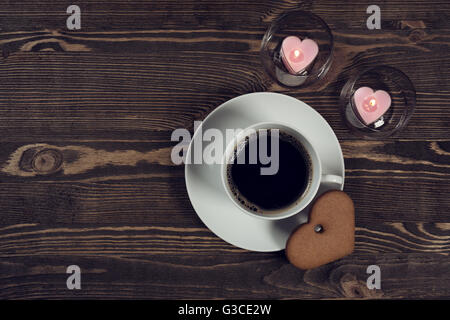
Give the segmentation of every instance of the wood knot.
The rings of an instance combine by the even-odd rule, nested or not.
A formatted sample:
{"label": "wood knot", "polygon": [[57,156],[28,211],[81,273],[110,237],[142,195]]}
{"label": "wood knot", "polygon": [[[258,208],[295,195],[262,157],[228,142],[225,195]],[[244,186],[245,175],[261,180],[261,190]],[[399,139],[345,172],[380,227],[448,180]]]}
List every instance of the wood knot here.
{"label": "wood knot", "polygon": [[34,171],[40,174],[48,174],[53,173],[59,170],[61,166],[63,161],[63,157],[60,151],[53,149],[43,149],[34,155],[31,164]]}
{"label": "wood knot", "polygon": [[408,37],[410,41],[416,43],[420,41],[424,40],[427,35],[427,33],[422,29],[415,29],[411,31]]}
{"label": "wood knot", "polygon": [[372,290],[368,288],[366,282],[357,279],[355,275],[346,273],[340,280],[342,291],[345,297],[350,298],[358,298],[362,299],[367,298],[373,299],[374,298],[381,298],[384,294],[379,290]]}

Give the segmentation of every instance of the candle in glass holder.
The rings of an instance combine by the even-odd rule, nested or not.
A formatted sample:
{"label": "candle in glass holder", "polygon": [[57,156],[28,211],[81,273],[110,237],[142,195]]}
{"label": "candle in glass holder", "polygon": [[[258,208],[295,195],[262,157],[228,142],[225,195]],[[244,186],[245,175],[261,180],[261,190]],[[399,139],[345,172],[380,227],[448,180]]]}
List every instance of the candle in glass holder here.
{"label": "candle in glass holder", "polygon": [[303,41],[299,38],[295,36],[288,36],[283,40],[280,51],[282,60],[284,65],[289,72],[290,73],[295,75],[300,73],[304,71],[314,60],[319,52],[319,48],[316,42],[313,40],[305,38]]}
{"label": "candle in glass holder", "polygon": [[382,90],[373,91],[370,87],[359,87],[355,92],[353,96],[354,103],[359,116],[363,122],[367,125],[371,124],[375,122],[383,116],[391,106],[391,97],[386,91]]}

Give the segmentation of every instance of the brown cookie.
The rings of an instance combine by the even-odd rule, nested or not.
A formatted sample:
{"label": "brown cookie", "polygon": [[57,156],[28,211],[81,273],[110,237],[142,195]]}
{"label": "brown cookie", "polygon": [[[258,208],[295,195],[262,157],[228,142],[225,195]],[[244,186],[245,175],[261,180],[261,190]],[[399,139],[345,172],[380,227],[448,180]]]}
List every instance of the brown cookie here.
{"label": "brown cookie", "polygon": [[286,245],[286,254],[289,261],[295,266],[301,269],[310,269],[334,261],[352,253],[354,246],[354,235],[355,231],[354,222],[354,207],[353,202],[347,194],[341,191],[328,191],[320,196],[314,203],[310,211],[308,223],[299,226],[290,236]]}

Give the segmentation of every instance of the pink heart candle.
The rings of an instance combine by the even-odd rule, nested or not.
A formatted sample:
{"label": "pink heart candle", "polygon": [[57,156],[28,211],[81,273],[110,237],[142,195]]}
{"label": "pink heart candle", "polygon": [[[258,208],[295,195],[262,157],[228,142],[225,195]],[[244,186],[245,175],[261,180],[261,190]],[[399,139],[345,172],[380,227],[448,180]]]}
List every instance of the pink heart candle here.
{"label": "pink heart candle", "polygon": [[287,36],[283,41],[281,47],[281,57],[284,64],[289,73],[293,74],[297,74],[301,72],[307,68],[314,60],[318,54],[319,48],[317,44],[314,40],[308,39],[304,39],[303,41],[299,38],[295,36]]}
{"label": "pink heart candle", "polygon": [[384,115],[391,105],[391,98],[389,94],[385,91],[381,90],[374,91],[369,87],[361,87],[356,90],[353,96],[357,111],[360,117],[365,124],[368,125],[373,123],[382,116]]}

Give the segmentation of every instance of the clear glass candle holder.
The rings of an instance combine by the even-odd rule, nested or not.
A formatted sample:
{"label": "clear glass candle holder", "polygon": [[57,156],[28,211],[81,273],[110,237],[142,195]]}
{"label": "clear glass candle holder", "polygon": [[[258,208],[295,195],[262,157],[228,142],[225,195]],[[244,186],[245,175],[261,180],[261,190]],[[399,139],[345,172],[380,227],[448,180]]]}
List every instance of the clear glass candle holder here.
{"label": "clear glass candle holder", "polygon": [[[266,72],[276,81],[280,84],[287,87],[297,87],[310,85],[323,78],[329,70],[332,62],[333,40],[332,32],[326,23],[319,17],[309,12],[298,10],[294,10],[286,13],[272,23],[266,32],[262,40],[260,54]],[[317,55],[313,62],[305,69],[297,74],[293,74],[288,71],[281,58],[281,48],[283,40],[289,36],[296,36],[302,40],[307,39],[313,40],[318,44],[319,50]]]}
{"label": "clear glass candle holder", "polygon": [[[342,115],[346,124],[354,134],[371,139],[385,138],[393,135],[405,128],[414,111],[416,100],[416,94],[414,86],[408,77],[402,72],[395,68],[387,66],[375,66],[353,75],[345,84],[341,92],[340,99],[340,103]],[[379,90],[383,90],[390,95],[391,101],[389,109],[372,123],[366,124],[363,119],[355,101],[355,91],[362,87],[369,87],[375,92]]]}

